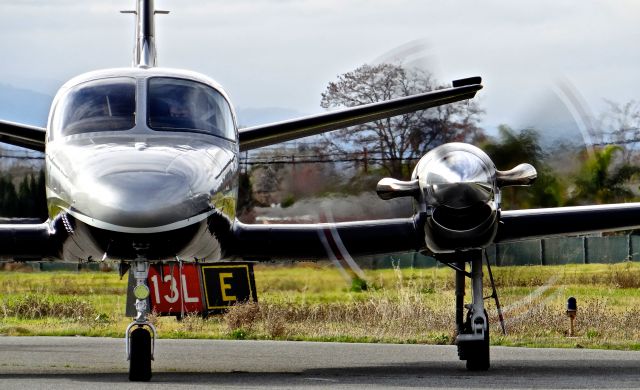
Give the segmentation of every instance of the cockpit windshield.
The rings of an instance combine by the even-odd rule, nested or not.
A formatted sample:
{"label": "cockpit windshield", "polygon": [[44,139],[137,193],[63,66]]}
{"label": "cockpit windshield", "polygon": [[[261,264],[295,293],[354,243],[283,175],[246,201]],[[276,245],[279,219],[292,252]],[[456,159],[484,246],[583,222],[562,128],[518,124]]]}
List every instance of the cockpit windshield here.
{"label": "cockpit windshield", "polygon": [[72,88],[61,102],[54,116],[54,132],[63,136],[92,132],[129,130],[135,126],[136,98],[136,79],[121,77],[119,78],[110,78],[86,82]]}
{"label": "cockpit windshield", "polygon": [[194,81],[174,78],[160,77],[149,78],[148,91],[148,125],[152,130],[178,132],[197,132],[214,135],[232,140],[236,137],[233,121],[229,106],[225,98],[216,90],[208,86]]}

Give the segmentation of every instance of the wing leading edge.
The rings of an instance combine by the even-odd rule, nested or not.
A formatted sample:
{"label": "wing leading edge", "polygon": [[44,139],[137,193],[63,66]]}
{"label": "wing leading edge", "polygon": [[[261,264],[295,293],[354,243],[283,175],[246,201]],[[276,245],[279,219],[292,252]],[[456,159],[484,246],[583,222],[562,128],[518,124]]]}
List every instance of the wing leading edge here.
{"label": "wing leading edge", "polygon": [[286,121],[240,129],[239,134],[240,150],[245,151],[275,144],[299,138],[318,134],[359,124],[451,103],[462,100],[473,98],[478,90],[482,89],[480,76],[453,81],[454,87],[386,101],[369,104]]}
{"label": "wing leading edge", "polygon": [[44,152],[45,148],[46,129],[35,126],[25,125],[7,121],[0,120],[0,142],[6,143],[26,148],[37,151]]}
{"label": "wing leading edge", "polygon": [[625,204],[616,204],[552,208],[502,211],[497,235],[494,242],[509,242],[537,238],[583,234],[597,232],[614,231],[640,229],[640,203],[627,203]]}
{"label": "wing leading edge", "polygon": [[345,249],[351,256],[420,250],[424,245],[424,223],[419,215],[412,218],[406,218],[337,223],[307,224],[282,224],[262,225],[246,224],[236,221],[233,228],[233,239],[234,243],[231,255],[238,258],[261,261],[270,260],[312,260],[327,259]]}
{"label": "wing leading edge", "polygon": [[39,224],[0,224],[0,261],[38,261],[50,257],[54,254],[53,245],[55,241],[55,235],[48,223],[44,222]]}

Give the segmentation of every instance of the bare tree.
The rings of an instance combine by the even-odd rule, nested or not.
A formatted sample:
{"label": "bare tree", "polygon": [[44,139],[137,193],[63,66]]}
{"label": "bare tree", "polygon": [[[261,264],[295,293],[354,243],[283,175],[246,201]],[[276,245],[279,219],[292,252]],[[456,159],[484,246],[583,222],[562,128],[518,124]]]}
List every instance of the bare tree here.
{"label": "bare tree", "polygon": [[[613,144],[622,145],[626,144],[637,145],[640,140],[640,102],[632,100],[622,104],[609,100],[605,100],[608,106],[608,110],[601,116],[599,125],[594,138],[600,145]],[[638,147],[629,147],[622,150],[624,161],[630,164],[632,152],[636,151]]]}
{"label": "bare tree", "polygon": [[[402,115],[344,129],[325,136],[326,142],[333,151],[347,154],[366,149],[371,157],[378,160],[389,175],[399,178],[407,176],[410,172],[410,164],[430,149],[443,143],[453,141],[472,142],[484,137],[482,129],[478,126],[479,118],[482,111],[474,101],[455,103]],[[329,83],[321,99],[321,106],[326,109],[356,106],[426,92],[446,87],[438,84],[430,73],[414,68],[406,68],[401,65],[391,64],[382,64],[374,66],[364,65],[352,71],[338,76],[336,81]]]}

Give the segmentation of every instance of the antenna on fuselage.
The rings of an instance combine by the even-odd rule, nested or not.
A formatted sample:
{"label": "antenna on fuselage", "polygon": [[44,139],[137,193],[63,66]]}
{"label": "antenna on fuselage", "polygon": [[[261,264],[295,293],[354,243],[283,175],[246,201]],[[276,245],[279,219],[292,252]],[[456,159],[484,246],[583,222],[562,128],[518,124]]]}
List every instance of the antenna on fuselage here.
{"label": "antenna on fuselage", "polygon": [[133,66],[146,68],[157,66],[157,55],[155,41],[155,25],[154,20],[155,14],[168,14],[170,11],[156,11],[154,5],[154,0],[137,0],[136,11],[121,11],[121,13],[136,14],[136,29],[134,55]]}

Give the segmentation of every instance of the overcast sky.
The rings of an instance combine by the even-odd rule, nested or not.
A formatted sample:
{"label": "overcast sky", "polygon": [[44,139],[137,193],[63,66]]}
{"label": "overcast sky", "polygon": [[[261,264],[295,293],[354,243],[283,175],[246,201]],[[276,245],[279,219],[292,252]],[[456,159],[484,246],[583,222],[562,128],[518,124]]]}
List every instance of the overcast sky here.
{"label": "overcast sky", "polygon": [[[430,69],[440,81],[478,75],[483,77],[485,89],[477,95],[486,111],[485,126],[507,123],[519,126],[551,114],[563,100],[554,96],[557,79],[564,79],[574,86],[595,114],[603,109],[603,98],[623,102],[640,98],[640,49],[640,1],[573,1],[551,0],[521,1],[329,0],[156,0],[156,8],[171,10],[171,15],[157,17],[157,39],[160,65],[198,71],[215,79],[226,88],[237,108],[280,107],[308,114],[320,112],[320,95],[329,80],[362,64],[393,58],[395,52],[407,63],[417,63]],[[81,72],[107,67],[130,66],[133,43],[133,15],[121,15],[116,11],[134,8],[134,0],[101,1],[93,0],[0,0],[0,83],[52,93],[67,79]]]}

